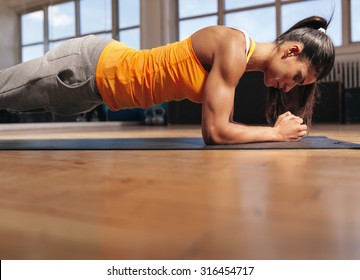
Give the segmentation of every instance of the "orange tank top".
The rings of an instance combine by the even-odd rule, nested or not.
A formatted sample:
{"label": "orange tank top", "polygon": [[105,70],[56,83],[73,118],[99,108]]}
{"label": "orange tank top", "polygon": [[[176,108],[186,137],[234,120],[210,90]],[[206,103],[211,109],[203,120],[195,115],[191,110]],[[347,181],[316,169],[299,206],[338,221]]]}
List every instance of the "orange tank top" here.
{"label": "orange tank top", "polygon": [[[100,93],[104,101],[111,110],[117,110],[129,108],[146,108],[153,105],[169,101],[173,101],[187,99],[198,103],[202,101],[202,92],[208,73],[202,66],[195,54],[192,46],[191,37],[188,39],[163,46],[147,50],[136,50],[128,47],[124,44],[120,42],[114,41],[107,45],[100,56],[96,71],[96,82]],[[252,39],[250,49],[247,53],[247,62],[255,48],[255,43]]]}

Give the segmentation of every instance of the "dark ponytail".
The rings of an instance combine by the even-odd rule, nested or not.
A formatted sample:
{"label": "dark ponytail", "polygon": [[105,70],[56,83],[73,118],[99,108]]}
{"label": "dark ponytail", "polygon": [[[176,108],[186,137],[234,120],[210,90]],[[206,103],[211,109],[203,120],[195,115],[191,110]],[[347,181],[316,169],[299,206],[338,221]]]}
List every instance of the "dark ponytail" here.
{"label": "dark ponytail", "polygon": [[[277,49],[285,42],[301,42],[304,47],[299,56],[300,60],[308,62],[309,66],[315,73],[318,81],[327,76],[331,70],[333,66],[335,58],[335,49],[332,41],[329,36],[325,33],[330,21],[318,16],[312,16],[297,23],[281,35],[275,41]],[[290,111],[294,114],[302,117],[307,125],[311,125],[313,109],[318,91],[318,87],[316,83],[304,86],[297,86],[288,93],[284,94],[279,90],[271,88],[268,97],[266,111],[266,117],[269,123],[274,123],[279,115],[286,111]]]}

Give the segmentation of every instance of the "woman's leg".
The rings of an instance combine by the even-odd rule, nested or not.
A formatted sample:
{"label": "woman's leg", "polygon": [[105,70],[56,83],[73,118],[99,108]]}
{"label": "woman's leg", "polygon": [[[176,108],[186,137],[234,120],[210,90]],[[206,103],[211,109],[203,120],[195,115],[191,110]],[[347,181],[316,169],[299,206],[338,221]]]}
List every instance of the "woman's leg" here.
{"label": "woman's leg", "polygon": [[47,108],[49,105],[48,95],[46,94],[46,90],[40,89],[39,85],[39,81],[46,79],[41,72],[42,66],[41,68],[43,58],[37,59],[23,63],[1,71],[0,74],[0,109],[8,109],[14,111],[21,111],[40,108]]}
{"label": "woman's leg", "polygon": [[41,108],[60,115],[70,115],[77,114],[89,111],[102,103],[102,100],[96,86],[95,79],[96,68],[97,62],[102,50],[112,40],[100,38],[93,36],[88,36],[81,38],[73,39],[50,51],[41,58],[26,62],[4,70],[0,71],[0,108],[16,111],[22,111]]}

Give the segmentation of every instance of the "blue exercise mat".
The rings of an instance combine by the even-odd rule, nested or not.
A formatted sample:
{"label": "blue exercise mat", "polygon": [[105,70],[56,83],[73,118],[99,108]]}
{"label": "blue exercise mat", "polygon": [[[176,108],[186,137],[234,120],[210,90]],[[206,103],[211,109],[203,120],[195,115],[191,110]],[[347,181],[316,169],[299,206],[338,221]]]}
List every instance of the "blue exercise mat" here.
{"label": "blue exercise mat", "polygon": [[342,141],[321,136],[308,136],[297,142],[272,142],[254,143],[230,145],[205,145],[202,138],[119,138],[94,139],[48,139],[6,140],[0,140],[0,150],[251,150],[274,149],[360,149],[360,144]]}

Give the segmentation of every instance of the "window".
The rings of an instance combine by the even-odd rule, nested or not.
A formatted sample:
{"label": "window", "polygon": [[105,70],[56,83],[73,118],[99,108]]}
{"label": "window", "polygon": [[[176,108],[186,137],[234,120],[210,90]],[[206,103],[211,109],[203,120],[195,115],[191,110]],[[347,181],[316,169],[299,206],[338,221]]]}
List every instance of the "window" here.
{"label": "window", "polygon": [[218,0],[179,0],[179,10],[178,8],[179,16],[179,38],[180,40],[184,39],[190,35],[194,32],[204,27],[218,24]]}
{"label": "window", "polygon": [[44,22],[44,11],[37,11],[35,12],[29,13],[21,17],[21,23],[22,29],[21,38],[23,46],[21,54],[24,61],[37,57],[41,56],[44,52],[44,28],[43,30]]}
{"label": "window", "polygon": [[44,41],[44,35],[43,31],[44,21],[44,15],[43,11],[39,11],[35,12],[29,13],[21,17],[22,33],[22,40],[23,44],[30,44],[42,42]]}
{"label": "window", "polygon": [[112,5],[111,0],[80,0],[80,33],[83,35],[96,33],[101,32],[107,33],[111,34],[112,28]]}
{"label": "window", "polygon": [[182,20],[179,24],[179,37],[181,40],[186,38],[190,36],[191,34],[200,29],[207,26],[217,25],[218,16],[207,16],[206,17],[194,18],[196,19]]}
{"label": "window", "polygon": [[[260,42],[270,42],[275,40],[276,36],[276,14],[275,7],[264,7],[266,8],[261,8],[242,11],[229,13],[225,14],[225,25],[240,28],[244,30],[251,35],[254,40]],[[261,18],[262,20],[253,20]],[[264,26],[264,21],[266,23]]]}
{"label": "window", "polygon": [[130,47],[137,49],[140,49],[140,0],[119,0],[119,24],[118,29],[119,27],[119,39]]}
{"label": "window", "polygon": [[119,16],[120,14],[119,21],[119,27],[121,28],[125,28],[138,27],[140,23],[140,13],[138,12],[133,12],[136,11],[140,11],[140,0],[120,0],[119,3]]}
{"label": "window", "polygon": [[310,1],[304,1],[295,3],[291,3],[282,5],[281,12],[281,20],[282,24],[281,28],[281,32],[285,31],[298,21],[304,18],[311,16],[315,14],[323,17],[329,20],[334,8],[334,14],[331,22],[327,31],[327,34],[331,37],[336,47],[342,45],[342,32],[341,25],[342,27],[341,12],[341,0],[334,0],[331,2],[327,0],[312,0]]}
{"label": "window", "polygon": [[206,14],[217,13],[218,9],[217,2],[217,0],[190,0],[192,1],[186,0],[179,0],[179,17],[182,18],[190,17],[199,16]]}
{"label": "window", "polygon": [[[309,16],[316,14],[328,19],[334,14],[330,25],[328,29],[327,34],[333,39],[335,46],[340,46],[343,44],[342,39],[342,5],[344,0],[272,0],[214,0],[210,1],[192,0],[178,0],[179,24],[179,39],[181,40],[195,31],[203,27],[215,24],[224,25],[238,27],[247,31],[256,41],[265,42],[274,41],[274,39],[298,21]],[[351,36],[353,42],[360,42],[360,19],[354,14],[351,19]],[[351,0],[351,10],[356,11],[360,10],[360,0]]]}
{"label": "window", "polygon": [[23,61],[27,61],[32,59],[34,58],[41,57],[44,53],[44,47],[42,43],[41,45],[37,45],[25,46],[22,48],[22,57]]}
{"label": "window", "polygon": [[72,37],[76,36],[75,21],[75,2],[68,2],[61,4],[57,5],[49,6],[48,11],[48,21],[49,37],[49,41],[54,40]]}
{"label": "window", "polygon": [[[25,61],[42,56],[48,50],[57,46],[66,40],[71,38],[93,34],[110,38],[120,39],[131,47],[140,49],[140,0],[70,0],[59,4],[42,7],[38,11],[27,13],[20,15],[21,33],[21,61]],[[113,5],[119,9],[114,9]]]}
{"label": "window", "polygon": [[358,0],[351,0],[351,42],[360,42],[360,18],[356,13],[356,11],[360,11],[360,1]]}
{"label": "window", "polygon": [[246,7],[259,5],[263,4],[274,3],[274,0],[241,0],[243,1],[235,0],[225,0],[225,9],[227,10],[240,8],[244,8]]}

